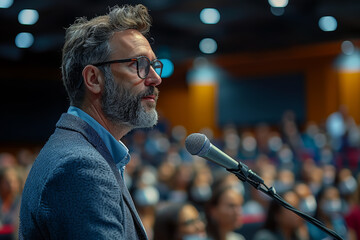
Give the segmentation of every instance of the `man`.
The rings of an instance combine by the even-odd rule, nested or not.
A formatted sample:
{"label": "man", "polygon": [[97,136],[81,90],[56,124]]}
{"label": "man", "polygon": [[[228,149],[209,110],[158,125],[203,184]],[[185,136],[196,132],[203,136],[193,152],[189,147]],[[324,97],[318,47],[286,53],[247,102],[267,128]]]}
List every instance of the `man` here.
{"label": "man", "polygon": [[57,124],[56,129],[38,156],[29,174],[23,193],[20,217],[19,239],[148,239],[123,179],[123,171],[130,158],[126,147],[119,140],[133,128],[152,127],[157,123],[157,113],[155,109],[158,93],[156,86],[161,83],[162,62],[158,61],[145,36],[149,31],[151,20],[146,8],[142,5],[131,6],[113,7],[107,15],[97,17],[88,21],[84,18],[79,19],[67,29],[63,51],[62,71],[64,84],[70,100],[70,107],[67,113],[63,114]]}

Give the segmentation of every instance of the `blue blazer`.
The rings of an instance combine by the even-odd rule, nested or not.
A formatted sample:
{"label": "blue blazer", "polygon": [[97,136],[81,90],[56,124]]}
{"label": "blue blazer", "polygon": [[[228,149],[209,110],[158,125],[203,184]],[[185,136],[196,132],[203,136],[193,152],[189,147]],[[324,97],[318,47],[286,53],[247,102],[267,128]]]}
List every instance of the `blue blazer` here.
{"label": "blue blazer", "polygon": [[147,239],[145,231],[130,195],[108,149],[96,131],[81,119],[75,116],[65,113],[61,117],[56,126],[56,130],[45,145],[34,163],[26,181],[22,197],[20,216],[19,239],[75,239],[79,240],[120,239]]}

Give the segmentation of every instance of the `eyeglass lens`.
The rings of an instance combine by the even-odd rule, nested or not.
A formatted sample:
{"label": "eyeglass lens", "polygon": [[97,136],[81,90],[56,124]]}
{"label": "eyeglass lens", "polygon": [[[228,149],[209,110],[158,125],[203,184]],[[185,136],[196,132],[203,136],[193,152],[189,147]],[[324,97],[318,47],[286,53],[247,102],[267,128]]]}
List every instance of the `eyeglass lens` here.
{"label": "eyeglass lens", "polygon": [[[145,57],[142,57],[137,60],[139,77],[144,79],[145,78],[146,78],[149,73],[150,69],[150,63],[149,59]],[[156,73],[160,76],[161,76],[162,69],[162,65],[160,61],[156,60],[151,63],[151,64]]]}

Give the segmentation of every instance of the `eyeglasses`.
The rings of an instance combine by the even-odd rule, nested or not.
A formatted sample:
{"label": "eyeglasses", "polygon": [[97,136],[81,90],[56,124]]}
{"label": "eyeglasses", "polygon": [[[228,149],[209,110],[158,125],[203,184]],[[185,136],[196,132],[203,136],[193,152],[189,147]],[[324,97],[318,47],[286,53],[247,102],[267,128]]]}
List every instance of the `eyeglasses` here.
{"label": "eyeglasses", "polygon": [[150,70],[150,66],[154,69],[157,74],[161,77],[162,70],[163,68],[163,64],[160,60],[156,59],[150,61],[148,57],[144,56],[140,56],[140,57],[125,59],[108,61],[97,63],[92,65],[97,66],[98,66],[115,63],[122,63],[136,61],[137,65],[137,73],[139,77],[139,78],[144,79],[148,76]]}

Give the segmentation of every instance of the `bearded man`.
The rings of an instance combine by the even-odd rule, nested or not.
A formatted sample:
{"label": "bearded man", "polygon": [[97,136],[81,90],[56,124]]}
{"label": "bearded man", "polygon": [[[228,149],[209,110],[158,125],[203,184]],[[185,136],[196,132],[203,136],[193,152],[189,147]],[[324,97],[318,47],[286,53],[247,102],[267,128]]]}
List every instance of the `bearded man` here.
{"label": "bearded man", "polygon": [[145,6],[141,5],[132,6],[112,7],[108,14],[91,19],[79,18],[66,31],[62,62],[62,77],[70,102],[69,110],[62,115],[56,126],[55,132],[51,136],[36,159],[29,174],[24,188],[20,213],[19,239],[26,239],[140,239],[148,239],[123,179],[124,168],[130,159],[129,151],[119,140],[134,128],[153,127],[157,122],[158,116],[155,108],[159,93],[157,87],[161,82],[162,64],[156,57],[146,37],[150,29],[151,19]]}

